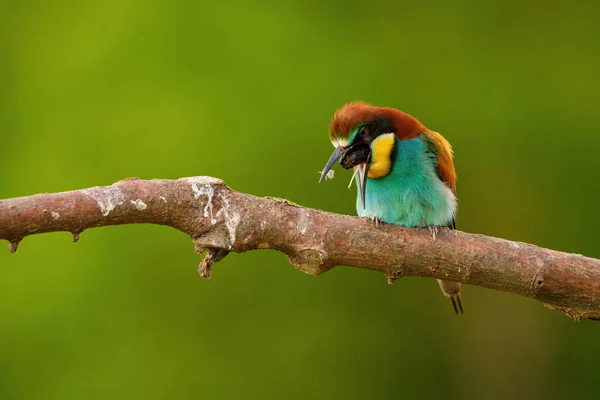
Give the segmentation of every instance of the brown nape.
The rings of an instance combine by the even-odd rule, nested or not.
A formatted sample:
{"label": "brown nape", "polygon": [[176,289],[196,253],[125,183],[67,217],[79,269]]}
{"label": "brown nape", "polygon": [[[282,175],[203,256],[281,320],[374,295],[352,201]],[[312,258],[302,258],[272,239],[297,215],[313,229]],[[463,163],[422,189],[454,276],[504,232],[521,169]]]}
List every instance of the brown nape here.
{"label": "brown nape", "polygon": [[393,123],[396,131],[395,133],[398,138],[404,140],[415,137],[426,130],[425,126],[412,116],[401,111],[387,107],[379,107],[373,106],[361,101],[349,103],[338,109],[334,115],[329,132],[329,137],[348,138],[356,127],[362,124],[368,123],[380,118],[385,118],[390,119]]}

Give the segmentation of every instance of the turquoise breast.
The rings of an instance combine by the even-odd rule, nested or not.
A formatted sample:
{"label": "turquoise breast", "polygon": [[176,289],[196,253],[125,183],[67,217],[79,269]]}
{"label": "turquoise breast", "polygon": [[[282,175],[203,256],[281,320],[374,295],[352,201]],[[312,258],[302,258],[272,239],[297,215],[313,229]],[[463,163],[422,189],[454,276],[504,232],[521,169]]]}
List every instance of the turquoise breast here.
{"label": "turquoise breast", "polygon": [[438,177],[435,168],[435,155],[428,152],[427,145],[420,136],[412,139],[401,141],[396,138],[396,152],[392,170],[387,176],[376,179],[367,178],[365,204],[363,209],[359,194],[357,200],[357,211],[359,216],[368,217],[376,217],[384,222],[409,227],[444,226],[449,225],[453,220],[456,210],[456,197],[452,192]]}

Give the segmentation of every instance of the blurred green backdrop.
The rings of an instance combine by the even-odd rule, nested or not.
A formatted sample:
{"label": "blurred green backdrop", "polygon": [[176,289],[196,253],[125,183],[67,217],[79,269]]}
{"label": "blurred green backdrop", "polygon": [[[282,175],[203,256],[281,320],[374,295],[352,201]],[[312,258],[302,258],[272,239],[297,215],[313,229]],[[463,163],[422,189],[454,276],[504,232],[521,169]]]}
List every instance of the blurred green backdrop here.
{"label": "blurred green backdrop", "polygon": [[[350,174],[339,171],[335,180],[318,186],[318,173],[332,150],[325,133],[335,108],[356,99],[404,109],[453,142],[459,179],[459,229],[513,239],[600,258],[598,219],[600,128],[600,5],[599,1],[495,2],[468,0],[450,2],[308,1],[272,2],[121,1],[87,2],[83,1],[0,2],[0,198],[110,184],[125,177],[170,178],[199,175],[218,176],[236,190],[288,198],[303,205],[354,215],[354,193],[345,189]],[[340,267],[318,278],[295,271],[282,254],[264,251],[230,256],[216,267],[212,281],[201,281],[196,270],[199,260],[189,239],[175,230],[154,226],[122,226],[85,231],[76,246],[67,232],[26,238],[15,256],[0,251],[0,399],[161,398],[275,399],[338,398],[597,398],[599,390],[600,323],[575,322],[531,300],[475,287],[464,287],[465,317],[456,317],[434,281],[412,278],[390,286],[380,274]]]}

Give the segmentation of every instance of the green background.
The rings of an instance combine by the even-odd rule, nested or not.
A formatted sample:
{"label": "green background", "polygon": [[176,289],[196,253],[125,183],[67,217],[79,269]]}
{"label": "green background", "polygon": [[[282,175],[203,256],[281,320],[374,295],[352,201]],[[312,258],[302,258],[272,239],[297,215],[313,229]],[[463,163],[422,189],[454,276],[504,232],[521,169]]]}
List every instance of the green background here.
{"label": "green background", "polygon": [[[354,215],[354,192],[345,188],[350,175],[340,170],[334,180],[318,186],[318,175],[332,149],[326,135],[335,108],[356,99],[403,109],[446,136],[454,146],[459,183],[459,229],[517,240],[600,258],[598,226],[600,127],[600,1],[484,2],[469,0],[450,2],[308,1],[272,2],[90,1],[0,2],[0,199],[103,185],[128,177],[171,178],[200,175],[220,176],[232,188],[254,194],[285,197],[301,205]],[[198,258],[188,237],[170,228],[141,225],[88,230],[75,246],[67,232],[25,238],[16,255],[0,251],[0,399],[163,398],[239,399],[504,398],[599,398],[600,323],[573,321],[533,300],[469,286],[464,287],[465,316],[457,317],[433,280],[410,278],[388,286],[384,277],[368,271],[339,267],[318,278],[295,271],[281,253],[262,251],[230,256],[216,267],[211,281],[200,280],[197,271]]]}

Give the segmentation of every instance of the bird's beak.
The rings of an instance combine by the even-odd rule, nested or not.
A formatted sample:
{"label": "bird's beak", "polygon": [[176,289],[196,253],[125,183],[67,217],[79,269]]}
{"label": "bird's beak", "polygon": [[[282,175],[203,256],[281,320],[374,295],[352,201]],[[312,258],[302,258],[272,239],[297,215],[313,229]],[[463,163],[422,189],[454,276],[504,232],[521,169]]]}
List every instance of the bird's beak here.
{"label": "bird's beak", "polygon": [[363,208],[366,208],[365,198],[367,177],[369,169],[371,156],[369,147],[365,145],[361,145],[357,146],[352,146],[345,148],[340,146],[335,149],[322,172],[319,184],[323,181],[333,166],[340,158],[342,159],[340,163],[344,169],[356,168],[355,169],[358,173],[358,181],[361,200]]}
{"label": "bird's beak", "polygon": [[365,197],[366,191],[366,180],[368,173],[370,162],[370,154],[369,157],[365,163],[360,164],[354,168],[358,168],[358,179],[360,195],[363,208],[364,210],[366,207]]}
{"label": "bird's beak", "polygon": [[337,147],[334,151],[326,164],[325,168],[323,169],[319,182],[320,183],[324,180],[328,173],[336,162],[341,158],[345,151],[345,149],[341,147]]}

